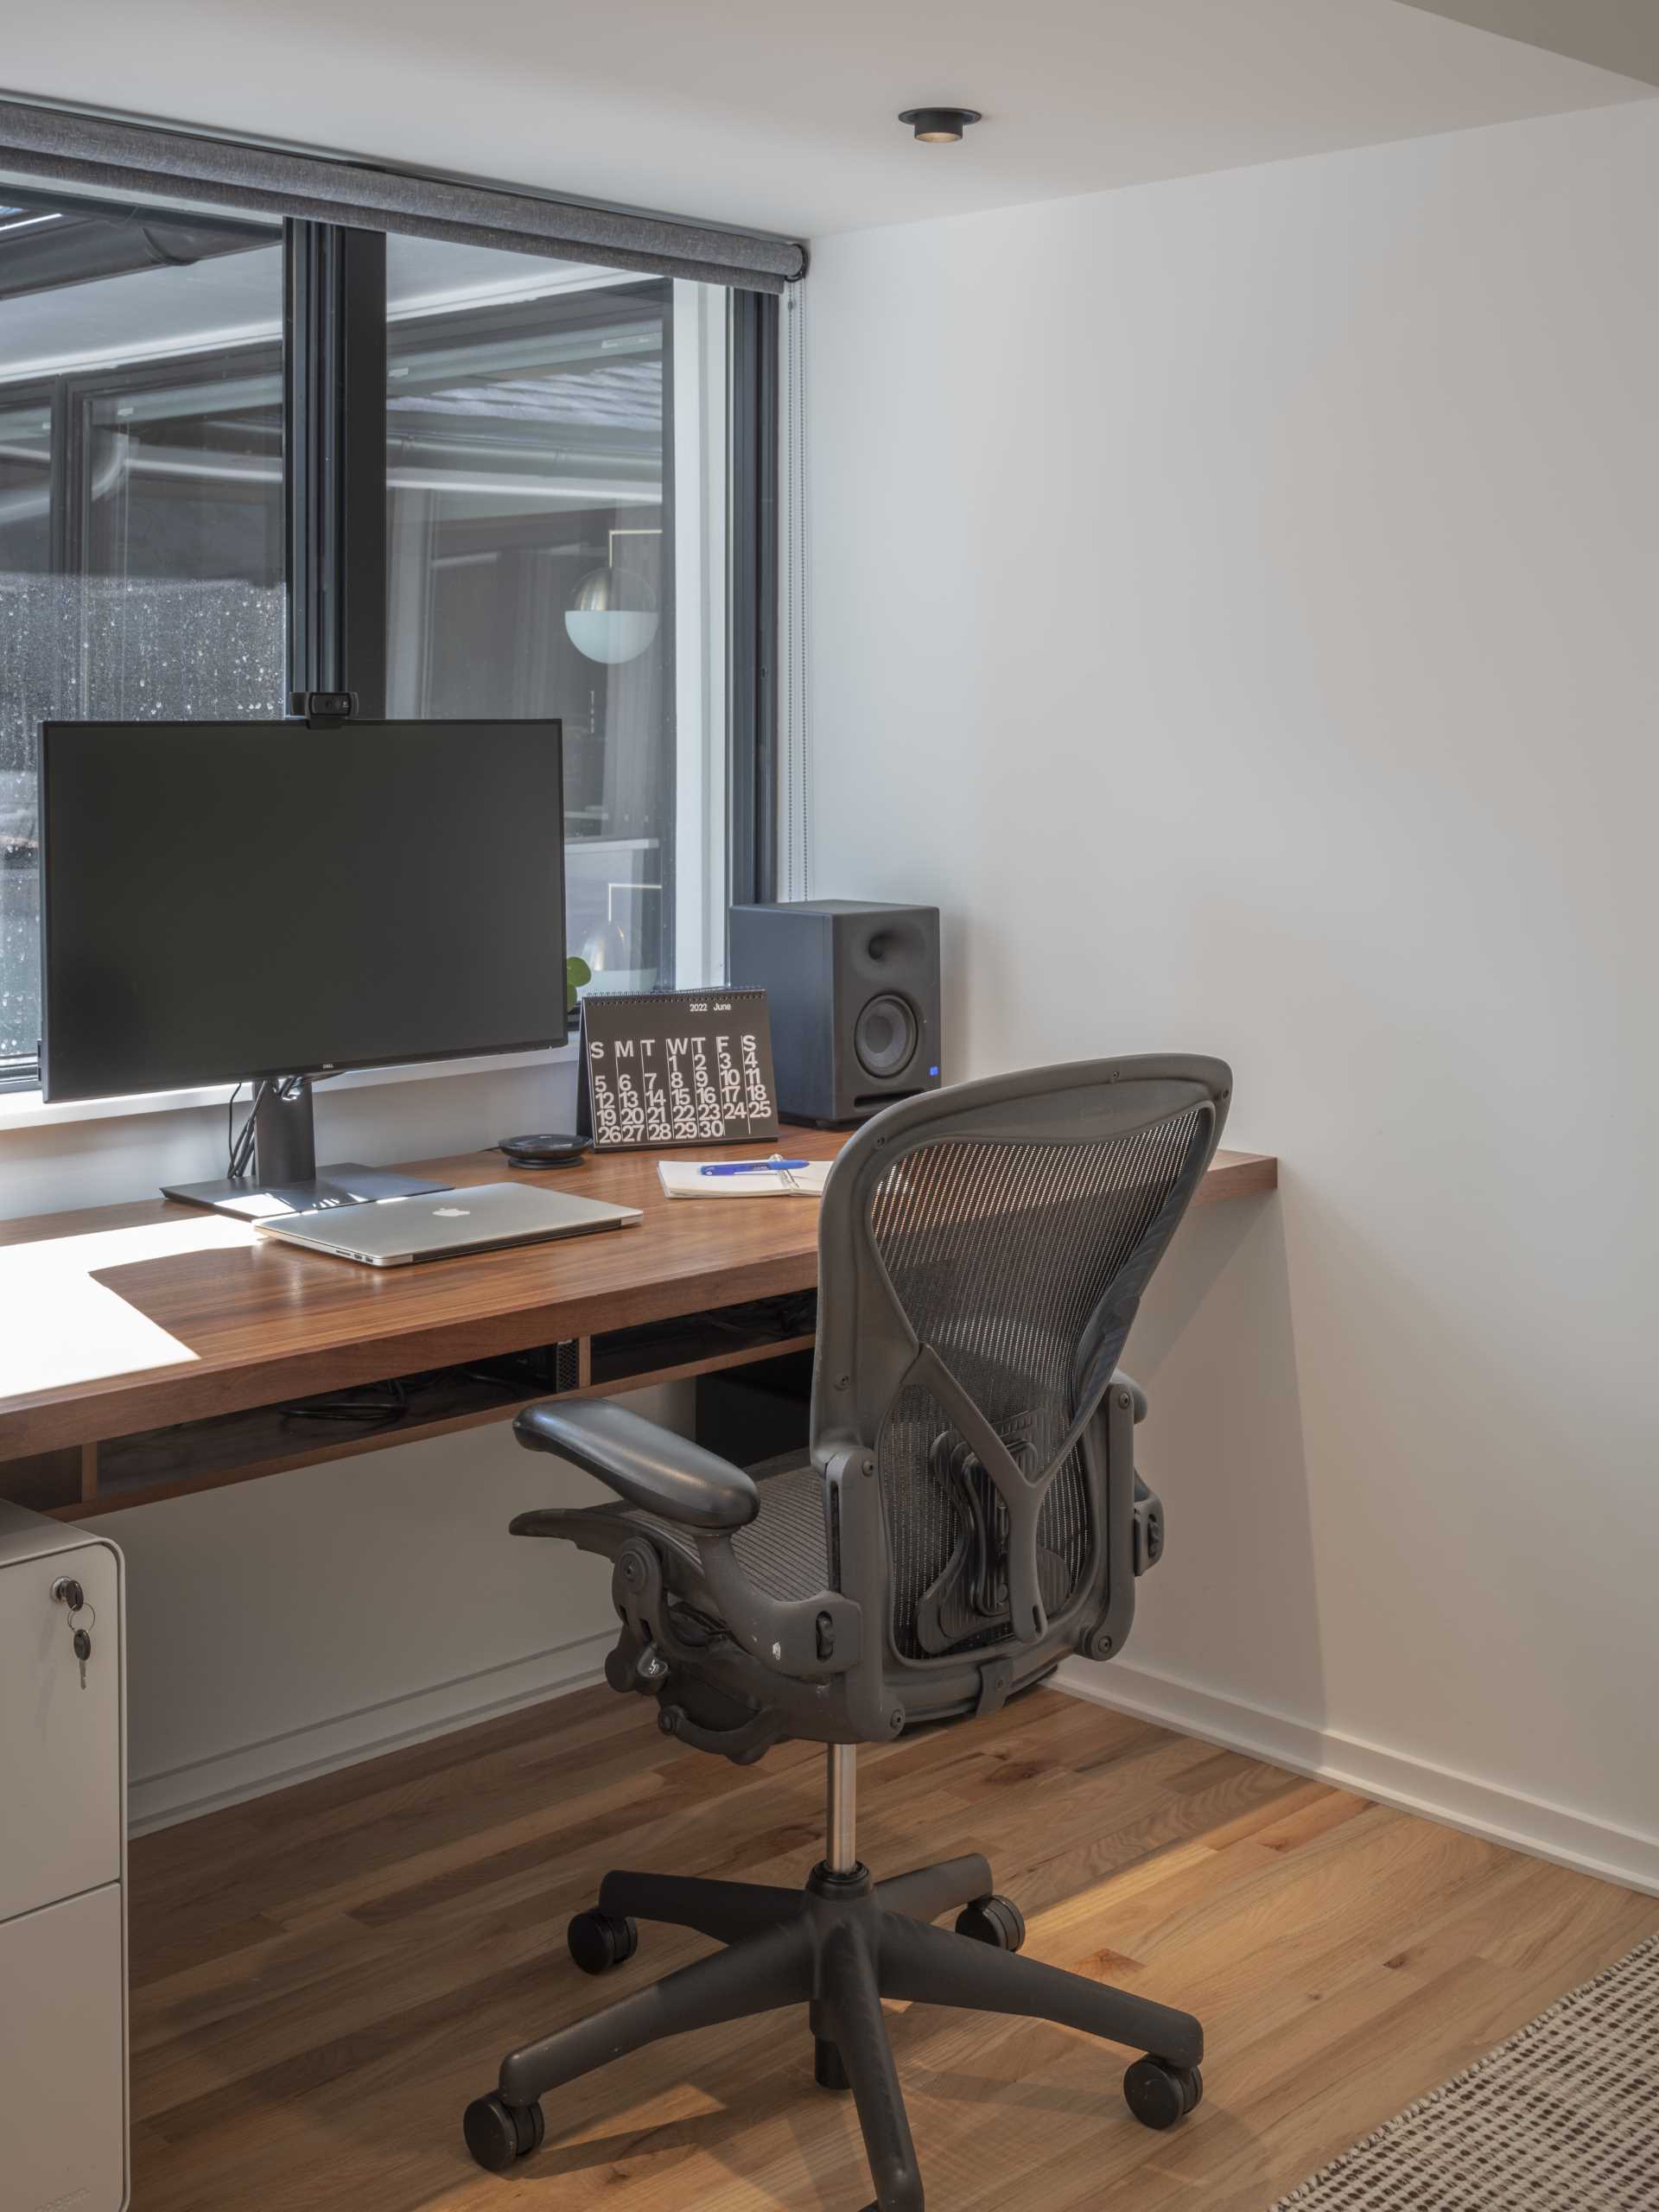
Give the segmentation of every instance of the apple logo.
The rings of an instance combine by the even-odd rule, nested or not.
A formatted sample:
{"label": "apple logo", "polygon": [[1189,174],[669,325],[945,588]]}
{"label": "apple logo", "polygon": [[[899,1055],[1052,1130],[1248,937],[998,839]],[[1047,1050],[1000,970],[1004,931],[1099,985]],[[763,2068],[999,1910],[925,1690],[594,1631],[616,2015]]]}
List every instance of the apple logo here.
{"label": "apple logo", "polygon": [[434,1209],[435,1217],[442,1217],[445,1218],[463,1217],[469,1214],[470,1210],[452,1206]]}

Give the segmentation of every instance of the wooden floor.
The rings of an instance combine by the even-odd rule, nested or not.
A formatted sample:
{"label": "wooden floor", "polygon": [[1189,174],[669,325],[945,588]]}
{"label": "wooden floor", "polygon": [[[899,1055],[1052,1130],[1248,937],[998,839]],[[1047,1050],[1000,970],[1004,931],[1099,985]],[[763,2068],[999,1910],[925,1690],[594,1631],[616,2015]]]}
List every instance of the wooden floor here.
{"label": "wooden floor", "polygon": [[[132,1941],[136,2212],[414,2212],[415,2208],[857,2212],[871,2197],[850,2102],[815,2088],[804,2019],[784,2014],[641,2054],[550,2099],[547,2145],[506,2181],[474,2169],[459,2139],[464,2102],[491,2087],[501,2052],[712,1948],[698,1937],[647,1928],[631,1966],[598,1984],[569,1962],[563,1928],[611,1863],[796,1883],[819,1852],[820,1755],[793,1745],[744,1771],[669,1744],[645,1704],[601,1691],[579,1694],[142,1840],[134,1846]],[[932,2212],[1179,2208],[1262,2212],[1282,2190],[1657,1928],[1659,1904],[1048,1692],[989,1719],[866,1756],[861,1845],[878,1873],[979,1848],[1029,1918],[1028,1954],[1196,2010],[1208,2028],[1207,2102],[1181,2131],[1154,2137],[1128,2120],[1118,2094],[1122,2055],[1069,2031],[915,2007],[889,2012]]]}

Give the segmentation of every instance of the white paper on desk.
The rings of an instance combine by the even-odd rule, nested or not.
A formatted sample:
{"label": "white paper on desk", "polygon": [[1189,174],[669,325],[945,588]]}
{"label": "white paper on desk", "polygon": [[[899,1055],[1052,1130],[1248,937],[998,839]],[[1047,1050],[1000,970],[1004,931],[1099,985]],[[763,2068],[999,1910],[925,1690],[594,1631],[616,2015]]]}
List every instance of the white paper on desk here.
{"label": "white paper on desk", "polygon": [[115,1287],[94,1280],[94,1271],[207,1250],[251,1246],[258,1243],[253,1229],[205,1211],[183,1218],[41,1240],[0,1248],[0,1398],[194,1361],[198,1356],[127,1300]]}
{"label": "white paper on desk", "polygon": [[703,1176],[700,1161],[658,1161],[659,1179],[665,1195],[671,1198],[749,1198],[763,1196],[821,1196],[832,1161],[813,1160],[799,1169],[772,1172],[758,1162],[753,1172]]}

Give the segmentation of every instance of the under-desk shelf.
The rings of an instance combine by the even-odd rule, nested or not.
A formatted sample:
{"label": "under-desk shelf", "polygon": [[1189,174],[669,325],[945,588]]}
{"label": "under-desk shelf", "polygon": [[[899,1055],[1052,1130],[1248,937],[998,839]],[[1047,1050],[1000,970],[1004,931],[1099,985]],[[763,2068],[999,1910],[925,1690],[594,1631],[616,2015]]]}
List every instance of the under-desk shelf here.
{"label": "under-desk shelf", "polygon": [[[618,1330],[534,1353],[430,1370],[289,1403],[246,1410],[47,1453],[0,1465],[0,1492],[69,1521],[365,1454],[510,1420],[524,1406],[553,1395],[605,1395],[749,1364],[812,1346],[816,1297],[802,1293]],[[389,1393],[383,1414],[369,1409],[376,1392]]]}
{"label": "under-desk shelf", "polygon": [[747,1302],[608,1332],[591,1338],[590,1386],[596,1395],[715,1371],[809,1347],[816,1341],[816,1294],[807,1293],[784,1299]]}

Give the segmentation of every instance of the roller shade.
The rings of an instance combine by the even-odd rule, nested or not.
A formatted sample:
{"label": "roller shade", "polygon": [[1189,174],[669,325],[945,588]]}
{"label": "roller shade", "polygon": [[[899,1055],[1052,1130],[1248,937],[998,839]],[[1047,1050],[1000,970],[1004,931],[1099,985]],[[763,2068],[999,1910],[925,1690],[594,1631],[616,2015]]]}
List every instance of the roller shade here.
{"label": "roller shade", "polygon": [[409,175],[354,160],[308,154],[0,99],[0,167],[122,193],[175,191],[196,201],[276,218],[322,221],[778,293],[806,270],[806,249],[798,242],[710,228],[497,188]]}

